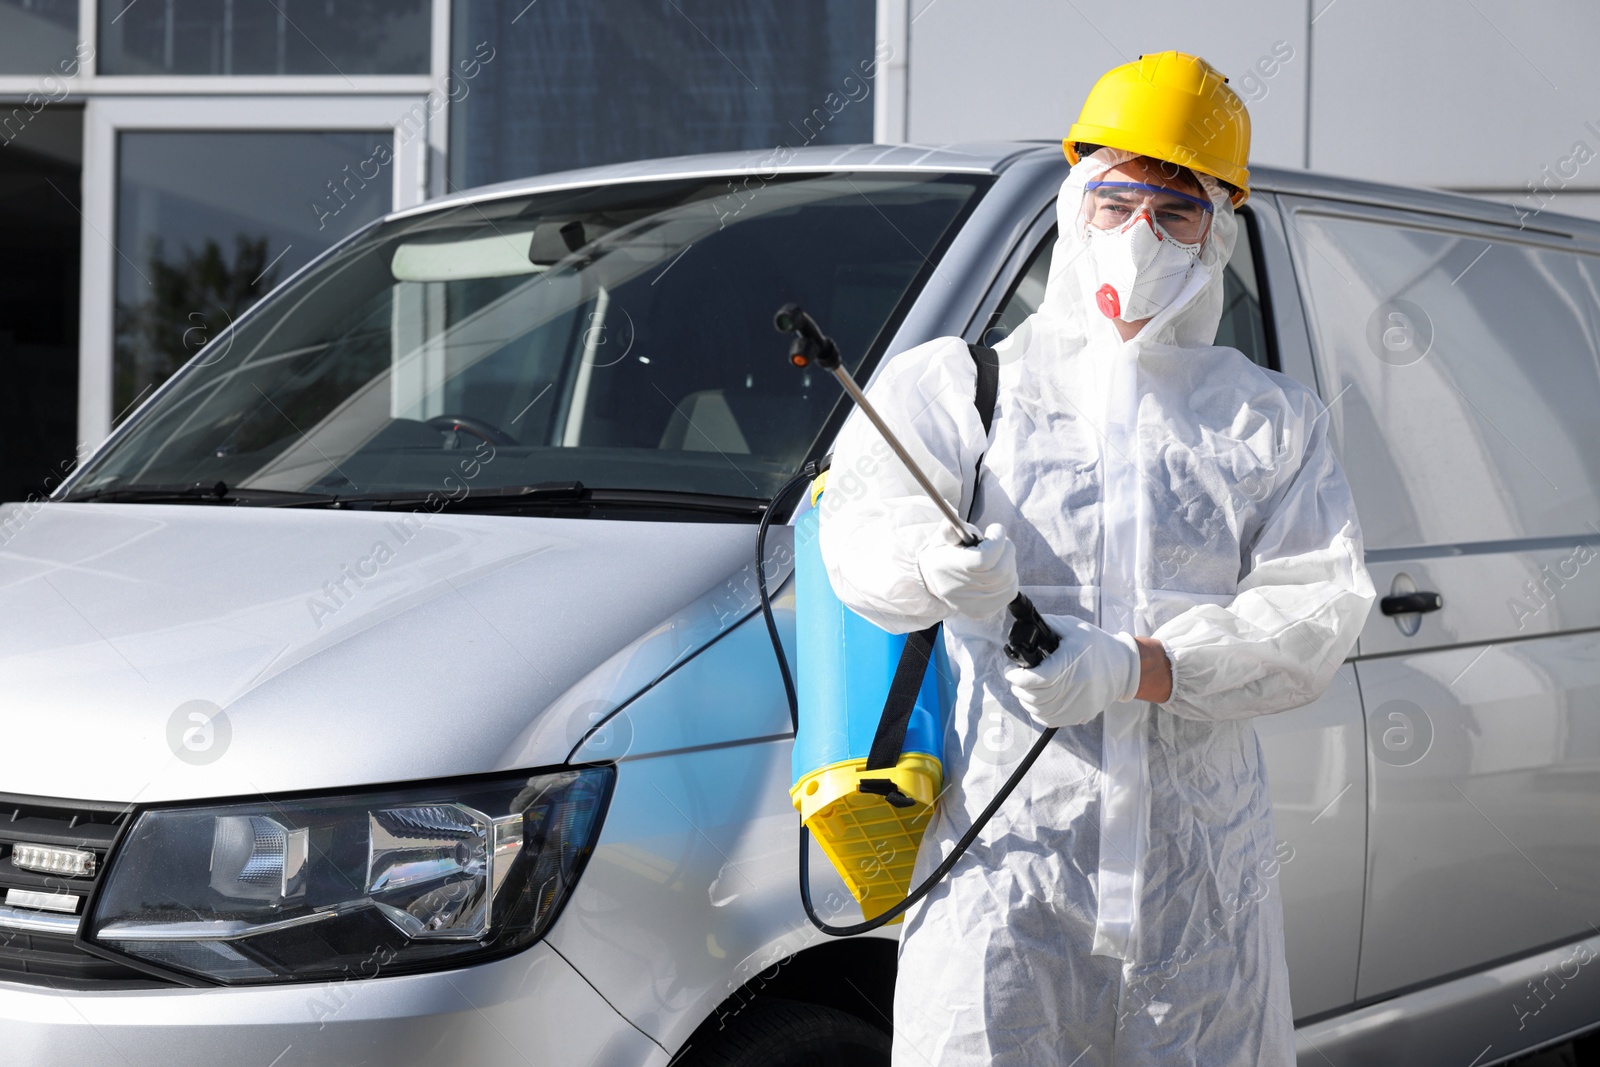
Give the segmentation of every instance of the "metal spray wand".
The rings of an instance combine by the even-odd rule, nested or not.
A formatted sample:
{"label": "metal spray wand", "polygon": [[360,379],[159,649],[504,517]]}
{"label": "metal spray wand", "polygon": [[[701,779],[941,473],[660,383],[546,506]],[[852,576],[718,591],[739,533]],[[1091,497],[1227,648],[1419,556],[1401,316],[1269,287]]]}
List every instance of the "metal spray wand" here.
{"label": "metal spray wand", "polygon": [[[848,370],[843,367],[839,350],[834,341],[823,333],[813,318],[796,304],[790,303],[780,308],[773,320],[778,332],[794,334],[789,356],[790,362],[799,368],[814,364],[830,372],[876,428],[919,485],[940,510],[955,532],[961,545],[970,547],[980,541],[913,459],[862,391]],[[1003,651],[1013,663],[1028,668],[1035,667],[1059,646],[1059,636],[1050,629],[1029,598],[1020,592],[1007,607],[1014,620]]]}

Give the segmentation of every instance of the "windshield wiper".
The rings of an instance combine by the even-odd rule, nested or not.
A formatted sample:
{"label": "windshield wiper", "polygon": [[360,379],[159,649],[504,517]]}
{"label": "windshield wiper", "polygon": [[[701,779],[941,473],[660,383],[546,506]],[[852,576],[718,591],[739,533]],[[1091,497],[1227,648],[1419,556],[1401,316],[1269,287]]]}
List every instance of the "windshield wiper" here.
{"label": "windshield wiper", "polygon": [[281,490],[231,488],[223,481],[208,484],[202,483],[155,485],[132,485],[101,488],[71,493],[61,498],[61,502],[146,503],[265,506],[288,506],[332,499],[331,495]]}
{"label": "windshield wiper", "polygon": [[758,519],[769,503],[765,498],[741,497],[673,490],[606,488],[590,488],[577,481],[472,489],[452,499],[439,491],[376,493],[343,496],[331,501],[307,502],[299,506],[408,511],[415,510],[473,512],[536,510],[572,508],[589,510],[607,508],[651,510],[700,511]]}
{"label": "windshield wiper", "polygon": [[77,492],[61,498],[61,502],[144,503],[404,511],[451,511],[463,513],[623,510],[707,513],[758,521],[769,502],[765,498],[732,496],[677,490],[609,488],[590,488],[577,481],[473,489],[452,498],[441,491],[424,492],[412,490],[339,495],[333,494],[228,487],[225,483],[156,484],[117,486]]}
{"label": "windshield wiper", "polygon": [[379,510],[408,510],[425,507],[432,510],[460,510],[469,504],[487,507],[520,505],[535,502],[582,500],[590,492],[579,481],[538,483],[531,485],[473,489],[469,486],[466,492],[451,498],[443,489],[427,491],[409,490],[347,494],[342,494],[306,504],[331,507]]}

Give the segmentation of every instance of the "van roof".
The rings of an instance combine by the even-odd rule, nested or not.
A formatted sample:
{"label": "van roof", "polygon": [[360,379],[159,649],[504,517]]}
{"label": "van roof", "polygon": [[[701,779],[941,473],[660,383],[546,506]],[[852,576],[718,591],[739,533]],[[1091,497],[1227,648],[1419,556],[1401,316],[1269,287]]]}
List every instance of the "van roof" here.
{"label": "van roof", "polygon": [[[467,189],[392,214],[394,218],[442,206],[596,184],[611,184],[643,180],[718,176],[753,177],[777,172],[796,173],[839,170],[923,171],[949,173],[999,174],[1018,158],[1040,152],[1040,145],[1024,142],[1005,142],[988,144],[807,146],[796,149],[779,148],[666,157],[562,171]],[[779,152],[789,153],[780,163]]]}
{"label": "van roof", "polygon": [[[728,176],[747,178],[776,172],[797,173],[843,169],[999,174],[1023,158],[1056,158],[1065,172],[1067,164],[1057,140],[937,144],[810,146],[665,157],[557,172],[461,190],[394,213],[396,218],[445,206],[588,185],[675,178]],[[1600,252],[1600,222],[1549,210],[1523,215],[1509,203],[1441,190],[1387,184],[1272,166],[1251,166],[1252,190],[1323,198],[1444,215],[1543,234],[1574,238]]]}

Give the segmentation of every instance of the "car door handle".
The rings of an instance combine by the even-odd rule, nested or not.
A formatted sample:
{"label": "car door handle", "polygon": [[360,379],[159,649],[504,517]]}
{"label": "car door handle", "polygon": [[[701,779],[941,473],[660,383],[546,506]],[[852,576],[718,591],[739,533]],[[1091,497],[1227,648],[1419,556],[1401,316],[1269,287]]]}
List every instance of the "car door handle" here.
{"label": "car door handle", "polygon": [[1412,613],[1425,613],[1439,610],[1442,606],[1442,597],[1438,592],[1428,591],[1415,591],[1407,593],[1385,596],[1380,600],[1380,609],[1383,615],[1388,616]]}

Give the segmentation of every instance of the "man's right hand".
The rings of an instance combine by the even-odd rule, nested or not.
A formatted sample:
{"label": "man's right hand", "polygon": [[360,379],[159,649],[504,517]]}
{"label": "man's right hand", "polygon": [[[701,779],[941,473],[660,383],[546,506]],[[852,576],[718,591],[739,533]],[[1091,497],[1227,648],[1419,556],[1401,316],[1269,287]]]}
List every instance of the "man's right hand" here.
{"label": "man's right hand", "polygon": [[930,592],[957,612],[976,618],[985,618],[1003,610],[1016,596],[1019,590],[1015,559],[1015,548],[1000,524],[991,524],[984,532],[984,539],[972,546],[937,544],[926,549],[918,556],[918,564],[924,583]]}

